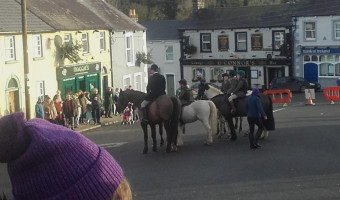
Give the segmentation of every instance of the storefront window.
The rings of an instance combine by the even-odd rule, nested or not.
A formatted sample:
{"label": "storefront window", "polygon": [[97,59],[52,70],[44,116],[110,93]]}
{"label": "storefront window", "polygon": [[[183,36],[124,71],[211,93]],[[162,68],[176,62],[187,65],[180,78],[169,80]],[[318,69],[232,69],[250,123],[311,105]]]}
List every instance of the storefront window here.
{"label": "storefront window", "polygon": [[305,54],[304,59],[305,63],[306,61],[310,61],[310,56],[306,55]]}
{"label": "storefront window", "polygon": [[335,61],[338,62],[340,61],[340,56],[338,55],[335,56]]}
{"label": "storefront window", "polygon": [[335,76],[340,76],[340,63],[339,63],[335,65]]}
{"label": "storefront window", "polygon": [[222,75],[224,72],[224,70],[220,68],[211,68],[211,72],[210,81],[217,81],[222,80]]}
{"label": "storefront window", "polygon": [[335,68],[334,64],[328,63],[324,63],[320,64],[320,76],[334,76],[335,74]]}
{"label": "storefront window", "polygon": [[322,62],[326,61],[326,57],[323,55],[322,54],[319,58],[319,61]]}
{"label": "storefront window", "polygon": [[194,81],[198,81],[199,78],[201,78],[205,80],[206,78],[205,69],[199,68],[194,68],[193,71],[193,79]]}
{"label": "storefront window", "polygon": [[334,61],[334,59],[333,55],[328,55],[327,57],[327,61]]}
{"label": "storefront window", "polygon": [[318,56],[314,55],[312,57],[312,61],[313,61],[317,62],[318,60]]}

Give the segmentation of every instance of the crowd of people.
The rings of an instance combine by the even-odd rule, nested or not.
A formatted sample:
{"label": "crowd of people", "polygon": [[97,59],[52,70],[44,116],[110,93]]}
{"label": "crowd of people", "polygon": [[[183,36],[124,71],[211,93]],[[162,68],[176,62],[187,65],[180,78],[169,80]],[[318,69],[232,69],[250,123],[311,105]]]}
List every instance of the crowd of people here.
{"label": "crowd of people", "polygon": [[71,128],[72,130],[83,124],[91,124],[92,121],[94,125],[98,124],[102,124],[100,120],[103,115],[107,118],[112,118],[112,114],[116,115],[120,113],[117,109],[116,110],[119,96],[119,87],[113,92],[111,87],[108,87],[106,91],[104,96],[105,100],[105,104],[103,108],[103,102],[100,94],[97,88],[94,88],[92,95],[88,92],[80,90],[73,94],[71,90],[66,93],[65,100],[61,96],[61,91],[57,90],[56,94],[54,96],[52,100],[49,95],[45,95],[43,99],[39,97],[35,107],[36,118],[44,119],[56,124],[62,125]]}

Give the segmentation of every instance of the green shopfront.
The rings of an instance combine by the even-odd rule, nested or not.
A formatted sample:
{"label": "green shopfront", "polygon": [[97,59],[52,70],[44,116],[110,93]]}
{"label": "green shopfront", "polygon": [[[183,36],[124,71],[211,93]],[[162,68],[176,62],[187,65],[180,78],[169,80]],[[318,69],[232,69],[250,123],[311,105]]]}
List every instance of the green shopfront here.
{"label": "green shopfront", "polygon": [[61,92],[62,98],[65,98],[67,91],[72,91],[73,95],[77,90],[87,91],[92,94],[95,87],[101,92],[101,62],[96,62],[94,63],[89,63],[74,65],[62,66],[57,68],[57,75],[58,85]]}

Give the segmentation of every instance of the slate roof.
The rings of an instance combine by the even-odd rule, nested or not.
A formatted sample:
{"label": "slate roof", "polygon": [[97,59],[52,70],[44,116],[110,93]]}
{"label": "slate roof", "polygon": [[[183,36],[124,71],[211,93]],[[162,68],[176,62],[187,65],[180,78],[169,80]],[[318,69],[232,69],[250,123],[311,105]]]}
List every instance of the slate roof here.
{"label": "slate roof", "polygon": [[[123,13],[108,3],[102,0],[27,0],[27,9],[34,13],[51,26],[57,30],[80,30],[103,29],[111,29],[114,31],[123,31],[144,30],[145,28],[131,19]],[[20,0],[16,0],[14,1],[20,2]]]}
{"label": "slate roof", "polygon": [[[13,0],[0,0],[0,32],[5,33],[17,33],[22,31],[21,7],[21,5]],[[40,19],[29,11],[27,11],[27,28],[28,32],[38,32],[53,31],[54,29],[42,20]]]}
{"label": "slate roof", "polygon": [[177,29],[181,26],[183,25],[183,20],[162,20],[158,21],[148,21],[140,22],[140,24],[141,24],[147,28],[146,35],[147,40],[178,40],[179,38]]}
{"label": "slate roof", "polygon": [[319,16],[340,15],[340,5],[339,0],[323,0],[316,3],[302,4],[286,4],[262,6],[231,7],[227,8],[210,8],[200,9],[189,18],[179,29],[196,30],[226,29],[237,28],[252,28],[275,27],[286,27],[292,25],[292,16]]}

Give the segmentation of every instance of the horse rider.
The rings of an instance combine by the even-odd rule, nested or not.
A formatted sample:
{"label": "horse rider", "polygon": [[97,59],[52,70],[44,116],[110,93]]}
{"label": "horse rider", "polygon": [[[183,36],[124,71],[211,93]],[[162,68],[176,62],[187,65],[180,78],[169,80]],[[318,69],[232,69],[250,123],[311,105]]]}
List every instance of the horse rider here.
{"label": "horse rider", "polygon": [[180,99],[182,106],[184,106],[190,104],[190,103],[195,101],[194,100],[193,94],[190,88],[188,88],[187,83],[188,82],[184,79],[183,79],[179,81],[180,87],[179,99]]}
{"label": "horse rider", "polygon": [[232,91],[231,95],[228,99],[232,108],[231,111],[231,113],[235,113],[236,111],[236,109],[235,104],[233,100],[238,98],[246,96],[246,95],[248,88],[247,80],[244,78],[245,74],[246,73],[242,70],[238,70],[237,73],[237,78],[238,82],[236,88]]}
{"label": "horse rider", "polygon": [[[196,100],[202,99],[206,98],[204,97],[204,93],[205,89],[204,90],[205,82],[206,82],[205,79],[204,79],[200,76],[199,75],[198,79],[200,83],[198,87],[198,93],[195,99]],[[199,93],[202,92],[201,94]]]}
{"label": "horse rider", "polygon": [[166,86],[166,81],[164,77],[158,73],[159,69],[159,68],[156,64],[152,64],[151,67],[150,71],[151,75],[149,78],[149,79],[147,87],[147,95],[146,95],[144,100],[141,104],[141,110],[143,114],[143,117],[142,122],[147,123],[148,121],[147,113],[146,109],[147,105],[158,98],[158,97],[166,94],[165,90]]}
{"label": "horse rider", "polygon": [[221,92],[226,93],[227,93],[227,92],[230,88],[231,87],[231,83],[229,79],[229,75],[226,73],[224,73],[222,74],[223,80],[221,88]]}

